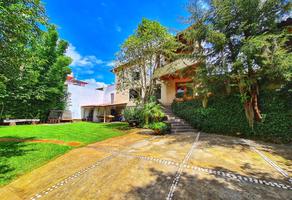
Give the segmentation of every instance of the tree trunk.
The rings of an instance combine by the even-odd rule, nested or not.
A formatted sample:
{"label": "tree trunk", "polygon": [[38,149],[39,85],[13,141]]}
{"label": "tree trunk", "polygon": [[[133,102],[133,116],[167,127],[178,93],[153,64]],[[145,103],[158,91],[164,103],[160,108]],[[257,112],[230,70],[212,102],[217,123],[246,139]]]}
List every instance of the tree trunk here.
{"label": "tree trunk", "polygon": [[203,108],[207,108],[208,106],[208,97],[206,94],[203,98],[202,102]]}
{"label": "tree trunk", "polygon": [[226,89],[226,92],[228,96],[232,93],[231,92],[230,80],[227,80],[225,85]]}
{"label": "tree trunk", "polygon": [[258,103],[258,84],[255,84],[252,88],[251,94],[252,100],[252,104],[255,116],[255,120],[259,122],[263,121],[262,120],[262,118]]}
{"label": "tree trunk", "polygon": [[254,126],[254,111],[252,103],[252,100],[248,101],[247,100],[244,104],[245,114],[248,121],[249,125],[253,130]]}
{"label": "tree trunk", "polygon": [[145,117],[145,125],[148,126],[149,124],[149,117],[148,113]]}
{"label": "tree trunk", "polygon": [[0,115],[0,119],[1,121],[2,117],[4,110],[4,103],[1,103],[1,108]]}

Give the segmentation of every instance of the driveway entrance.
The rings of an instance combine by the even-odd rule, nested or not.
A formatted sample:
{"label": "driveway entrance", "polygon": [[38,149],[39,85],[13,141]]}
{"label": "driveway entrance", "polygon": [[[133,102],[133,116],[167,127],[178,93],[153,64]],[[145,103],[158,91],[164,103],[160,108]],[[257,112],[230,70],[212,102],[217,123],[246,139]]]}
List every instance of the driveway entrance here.
{"label": "driveway entrance", "polygon": [[[200,133],[160,136],[152,136],[133,133],[96,143],[72,151],[22,177],[0,190],[0,199],[68,199],[72,200],[89,199],[147,199],[152,200],[159,199],[232,199],[236,200],[245,199],[291,199],[292,193],[292,186],[288,179],[291,175],[291,164],[292,148],[285,146],[253,143],[253,147],[245,141],[237,138]],[[287,177],[281,173],[258,153],[254,148],[263,154],[271,161],[289,175]]]}

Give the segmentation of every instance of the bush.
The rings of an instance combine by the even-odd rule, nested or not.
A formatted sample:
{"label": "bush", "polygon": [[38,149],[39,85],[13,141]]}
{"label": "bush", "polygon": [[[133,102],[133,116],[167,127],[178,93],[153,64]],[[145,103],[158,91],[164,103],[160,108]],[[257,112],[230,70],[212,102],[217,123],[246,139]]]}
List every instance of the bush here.
{"label": "bush", "polygon": [[170,132],[171,128],[170,129],[170,124],[163,122],[153,122],[155,123],[150,123],[149,125],[144,127],[144,128],[148,128],[153,130],[156,132],[154,133],[161,134],[166,134]]}
{"label": "bush", "polygon": [[180,117],[183,118],[196,128],[206,132],[241,136],[255,139],[259,139],[276,143],[287,143],[292,142],[292,113],[291,104],[292,100],[290,95],[282,95],[279,93],[267,93],[265,94],[261,93],[260,100],[261,111],[264,118],[263,122],[256,122],[253,130],[249,127],[245,116],[244,109],[239,97],[235,95],[219,97],[210,97],[208,108],[202,108],[200,100],[195,100],[187,102],[174,102],[172,105],[173,112]]}
{"label": "bush", "polygon": [[156,122],[160,122],[165,116],[165,115],[161,108],[161,105],[154,101],[153,101],[145,104],[142,111],[144,117],[144,121],[143,121],[145,125],[148,125],[149,123]]}
{"label": "bush", "polygon": [[144,122],[143,111],[142,113],[143,109],[144,108],[138,107],[128,107],[123,110],[123,115],[126,121],[131,125],[133,123],[137,124],[135,125],[138,126],[143,126]]}

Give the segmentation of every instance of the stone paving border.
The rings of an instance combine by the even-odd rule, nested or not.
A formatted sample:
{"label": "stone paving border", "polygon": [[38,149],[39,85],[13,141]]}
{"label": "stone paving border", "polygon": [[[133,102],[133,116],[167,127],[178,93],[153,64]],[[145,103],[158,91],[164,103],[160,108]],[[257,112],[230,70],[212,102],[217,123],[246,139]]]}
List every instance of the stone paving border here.
{"label": "stone paving border", "polygon": [[[244,176],[230,172],[223,171],[206,168],[190,165],[185,164],[184,166],[183,164],[183,168],[187,169],[191,169],[195,172],[201,172],[210,174],[215,176],[219,176],[226,179],[233,179],[240,182],[243,182],[255,184],[260,184],[273,187],[276,187],[287,190],[288,189],[292,190],[292,186],[283,183],[272,181],[260,179],[252,177]],[[169,160],[161,159],[147,156],[143,156],[126,154],[119,154],[130,158],[136,158],[141,160],[157,162],[157,163],[170,166],[170,165],[175,166],[177,167],[181,165],[180,163]]]}
{"label": "stone paving border", "polygon": [[82,175],[95,168],[101,164],[103,162],[110,159],[116,155],[114,154],[112,154],[100,160],[99,160],[93,164],[86,168],[82,169],[78,171],[72,175],[66,178],[52,186],[44,190],[43,191],[36,194],[32,197],[29,199],[34,200],[35,200],[39,199],[48,194],[56,189],[65,185]]}
{"label": "stone paving border", "polygon": [[[72,175],[66,178],[52,186],[34,195],[29,199],[34,200],[35,200],[39,199],[48,194],[56,189],[61,187],[67,184],[77,178],[91,170],[95,168],[105,161],[109,160],[114,157],[123,153],[122,151],[120,152],[112,150],[108,150],[107,152],[112,153],[112,154],[102,159],[97,161],[93,164],[88,167],[87,167],[76,172]],[[151,137],[143,140],[146,141],[150,141],[155,139],[159,136],[155,136]],[[83,148],[87,148],[100,149],[94,147],[88,146]],[[102,151],[102,149],[106,150],[106,148],[100,148]]]}
{"label": "stone paving border", "polygon": [[[227,179],[227,180],[232,179],[236,181],[249,183],[250,184],[259,184],[267,186],[276,187],[282,189],[288,190],[292,190],[292,186],[290,185],[279,182],[268,180],[259,179],[254,177],[241,175],[230,172],[218,170],[214,170],[209,168],[198,167],[198,166],[184,164],[183,167],[186,169],[190,169],[194,171],[194,173],[200,172],[207,173],[212,175],[221,177]],[[181,163],[170,160],[162,159],[149,156],[134,155],[127,153],[122,153],[117,151],[105,149],[103,148],[95,148],[93,149],[104,151],[110,153],[117,153],[122,156],[124,156],[130,158],[134,158],[142,160],[155,162],[163,165],[180,167]]]}
{"label": "stone paving border", "polygon": [[[240,182],[244,182],[254,184],[259,184],[268,186],[275,187],[287,190],[292,190],[292,186],[283,183],[259,179],[252,177],[244,176],[230,172],[223,171],[206,168],[190,165],[185,164],[184,163],[183,168],[188,169],[190,169],[194,171],[194,173],[199,172],[207,173],[215,176],[219,176],[226,179],[232,179]],[[145,156],[136,156],[128,155],[128,154],[124,156],[131,157],[135,157],[142,160],[151,161],[166,165],[180,166],[180,163],[168,160]]]}
{"label": "stone paving border", "polygon": [[184,169],[184,167],[188,162],[196,146],[200,136],[200,132],[198,132],[195,140],[189,151],[185,157],[182,163],[180,163],[180,165],[177,171],[174,179],[173,180],[172,184],[170,188],[170,190],[166,198],[166,200],[172,200],[174,193],[178,184],[180,180],[180,178]]}
{"label": "stone paving border", "polygon": [[[150,161],[158,163],[163,165],[170,166],[174,166],[179,167],[176,174],[175,178],[172,183],[169,193],[166,199],[171,200],[180,179],[180,177],[184,169],[191,169],[195,173],[200,172],[207,173],[211,175],[218,176],[228,180],[231,179],[239,182],[243,182],[251,184],[258,184],[266,186],[275,187],[281,189],[288,190],[292,190],[292,186],[290,185],[278,182],[260,179],[252,177],[244,176],[230,172],[223,171],[200,167],[187,164],[187,160],[188,161],[193,151],[196,146],[196,143],[199,138],[199,132],[190,150],[184,159],[181,163],[169,160],[156,158],[154,157],[148,156],[134,155],[129,153],[121,152],[123,151],[110,150],[104,147],[83,147],[86,148],[90,148],[110,153],[112,154],[102,159],[97,161],[93,164],[76,172],[70,176],[64,179],[42,191],[34,195],[29,199],[36,200],[41,198],[47,195],[53,191],[65,185],[79,177],[84,174],[95,168],[104,162],[113,158],[120,155],[125,156],[129,158],[134,158],[146,161]],[[156,139],[156,136],[144,140],[150,141]]]}
{"label": "stone paving border", "polygon": [[261,151],[257,149],[255,144],[252,143],[252,142],[245,139],[242,139],[243,142],[249,146],[251,150],[255,152],[259,155],[270,165],[277,171],[286,178],[287,178],[290,183],[291,185],[292,183],[292,178],[288,176],[290,175],[289,174],[274,162],[266,156]]}

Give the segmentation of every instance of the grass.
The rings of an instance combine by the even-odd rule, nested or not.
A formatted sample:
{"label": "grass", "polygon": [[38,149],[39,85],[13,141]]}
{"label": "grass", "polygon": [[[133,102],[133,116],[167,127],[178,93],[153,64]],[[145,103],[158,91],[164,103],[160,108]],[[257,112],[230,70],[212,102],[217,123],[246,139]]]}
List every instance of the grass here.
{"label": "grass", "polygon": [[124,134],[124,132],[120,129],[126,129],[127,125],[123,123],[111,124],[101,124],[80,122],[82,123],[78,123],[57,125],[40,125],[34,126],[30,125],[7,127],[0,127],[0,138],[7,138],[18,139],[14,142],[0,142],[0,187],[7,184],[19,176],[24,174],[34,169],[63,154],[76,147],[46,143],[33,143],[20,141],[20,139],[37,139],[60,140],[67,142],[79,142],[83,145],[104,140],[110,138]]}

